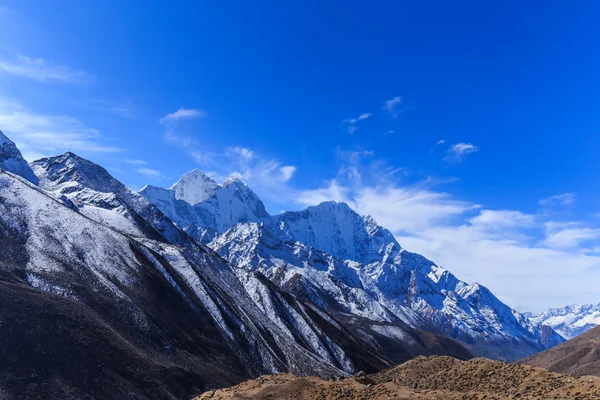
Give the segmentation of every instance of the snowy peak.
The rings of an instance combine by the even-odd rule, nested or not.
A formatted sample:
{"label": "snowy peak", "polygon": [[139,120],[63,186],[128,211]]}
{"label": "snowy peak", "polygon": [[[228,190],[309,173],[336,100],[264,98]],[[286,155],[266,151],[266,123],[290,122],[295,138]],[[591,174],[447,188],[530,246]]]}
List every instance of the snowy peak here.
{"label": "snowy peak", "polygon": [[248,186],[237,177],[232,175],[223,183],[223,186],[226,187],[231,185],[242,186]]}
{"label": "snowy peak", "polygon": [[20,176],[37,185],[37,179],[33,172],[17,147],[11,140],[0,131],[0,168]]}
{"label": "snowy peak", "polygon": [[600,304],[597,305],[590,304],[586,305],[571,305],[560,308],[552,309],[543,312],[533,313],[526,313],[526,316],[532,321],[541,325],[549,326],[566,339],[570,339],[586,332],[596,326],[600,324]]}
{"label": "snowy peak", "polygon": [[40,181],[40,185],[48,190],[57,190],[63,193],[67,193],[80,187],[85,187],[99,192],[108,193],[119,193],[127,188],[112,176],[102,167],[71,152],[58,156],[39,159],[29,164]]}
{"label": "snowy peak", "polygon": [[347,259],[367,263],[375,261],[391,262],[402,250],[391,233],[377,224],[371,217],[363,217],[350,208],[346,203],[330,201],[306,208],[302,211],[292,211],[273,217],[280,229],[288,234],[290,240],[297,241],[326,252],[340,259]]}
{"label": "snowy peak", "polygon": [[174,191],[176,199],[185,201],[191,205],[195,205],[211,197],[221,186],[201,171],[197,169],[195,169],[183,175],[170,189]]}
{"label": "snowy peak", "polygon": [[147,186],[140,191],[141,195],[154,204],[166,215],[179,226],[198,240],[205,242],[212,240],[217,233],[223,233],[237,223],[244,222],[260,222],[269,217],[263,202],[245,183],[234,177],[229,178],[222,186],[218,184],[201,171],[193,170],[184,175],[178,182],[169,189]]}

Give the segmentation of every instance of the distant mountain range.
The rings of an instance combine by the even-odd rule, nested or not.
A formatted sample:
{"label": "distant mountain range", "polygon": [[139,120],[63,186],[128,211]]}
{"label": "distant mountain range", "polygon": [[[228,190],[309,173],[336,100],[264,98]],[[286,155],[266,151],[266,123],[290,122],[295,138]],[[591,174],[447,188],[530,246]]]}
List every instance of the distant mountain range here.
{"label": "distant mountain range", "polygon": [[259,197],[242,181],[232,178],[220,185],[198,170],[188,173],[169,189],[147,186],[137,194],[109,174],[104,168],[71,153],[27,163],[13,142],[0,132],[0,326],[4,327],[0,351],[0,395],[44,393],[48,398],[123,398],[131,395],[143,398],[180,398],[262,374],[284,371],[325,376],[341,376],[359,371],[375,371],[420,355],[448,355],[466,360],[474,354],[515,361],[565,341],[561,336],[504,304],[480,284],[467,284],[425,258],[402,248],[391,233],[368,216],[360,216],[344,203],[328,202],[302,210],[270,216]]}
{"label": "distant mountain range", "polygon": [[540,325],[544,325],[550,327],[566,339],[570,339],[582,334],[600,324],[600,304],[595,305],[589,304],[587,305],[570,305],[562,308],[550,309],[546,311],[537,313],[524,313],[530,320]]}

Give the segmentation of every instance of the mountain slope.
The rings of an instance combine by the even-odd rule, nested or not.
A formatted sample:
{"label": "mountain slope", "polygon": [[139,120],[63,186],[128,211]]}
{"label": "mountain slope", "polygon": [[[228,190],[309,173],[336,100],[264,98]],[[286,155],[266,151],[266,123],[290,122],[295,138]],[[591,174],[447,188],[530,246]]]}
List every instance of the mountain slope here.
{"label": "mountain slope", "polygon": [[132,191],[113,177],[103,168],[72,153],[68,152],[60,156],[44,158],[34,161],[30,165],[38,179],[40,187],[49,192],[65,204],[76,209],[83,214],[98,222],[127,234],[137,237],[149,237],[156,240],[163,240],[173,244],[186,245],[190,244],[190,239],[176,226],[153,204],[137,193]]}
{"label": "mountain slope", "polygon": [[600,327],[596,327],[564,343],[543,352],[522,360],[521,362],[560,373],[576,376],[593,375],[600,376]]}
{"label": "mountain slope", "polygon": [[537,313],[525,313],[528,318],[538,324],[549,326],[566,339],[570,339],[588,331],[596,326],[600,325],[600,304],[596,305],[588,304],[590,305],[572,305],[561,308],[554,309],[550,309],[546,311]]}
{"label": "mountain slope", "polygon": [[[377,239],[370,243],[355,231],[356,243],[334,241],[332,250],[344,257],[353,248],[370,245],[375,249],[368,255],[361,253],[366,264],[351,260],[341,260],[324,251],[315,249],[297,240],[293,231],[287,230],[287,221],[277,219],[273,224],[259,223],[238,224],[209,244],[213,249],[234,264],[249,270],[260,271],[283,289],[332,312],[350,313],[377,321],[399,324],[440,333],[462,341],[474,351],[495,358],[514,360],[543,350],[564,340],[553,332],[542,332],[542,328],[532,324],[525,318],[502,303],[484,287],[477,284],[469,285],[456,279],[453,275],[417,254],[407,252],[394,241],[386,243],[381,237],[387,237],[379,230]],[[311,239],[317,245],[318,234]],[[287,220],[291,213],[284,213]]]}
{"label": "mountain slope", "polygon": [[15,144],[6,136],[0,130],[0,168],[20,176],[34,183],[37,183],[37,178],[25,160]]}
{"label": "mountain slope", "polygon": [[[26,389],[22,384],[36,385],[49,395],[64,398],[112,398],[131,393],[147,398],[181,398],[212,385],[230,384],[261,373],[290,370],[303,374],[317,372],[324,375],[338,375],[344,372],[332,363],[294,341],[255,306],[228,265],[212,254],[177,247],[148,239],[135,240],[95,222],[54,200],[38,189],[5,172],[0,171],[0,240],[3,250],[0,254],[0,283],[5,290],[6,302],[2,302],[2,324],[11,322],[7,338],[0,345],[0,353],[7,355],[1,362],[0,392],[12,394]],[[387,363],[364,351],[354,359],[372,368],[379,368]],[[304,324],[320,329],[337,330],[327,319],[305,319]],[[149,379],[162,388],[153,396]],[[76,362],[69,363],[67,355],[76,352]],[[89,371],[90,375],[80,379],[81,371]],[[352,362],[352,357],[346,356],[345,361]]]}

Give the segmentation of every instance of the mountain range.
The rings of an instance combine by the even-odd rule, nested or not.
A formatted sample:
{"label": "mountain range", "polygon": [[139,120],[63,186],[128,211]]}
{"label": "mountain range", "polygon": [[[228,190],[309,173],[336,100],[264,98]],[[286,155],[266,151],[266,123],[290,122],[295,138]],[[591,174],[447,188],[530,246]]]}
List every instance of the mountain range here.
{"label": "mountain range", "polygon": [[449,272],[422,256],[403,249],[388,230],[382,227],[370,216],[360,216],[345,203],[327,202],[299,211],[291,211],[276,215],[269,215],[259,197],[245,184],[232,177],[221,186],[197,169],[186,174],[171,188],[145,187],[139,192],[179,226],[198,240],[203,242],[231,263],[246,270],[259,271],[285,291],[330,311],[352,314],[378,321],[401,324],[442,334],[458,340],[476,354],[499,359],[513,360],[527,356],[564,341],[561,336],[527,318],[504,304],[482,285],[462,282]]}
{"label": "mountain range", "polygon": [[479,355],[510,361],[539,352],[565,341],[558,333],[501,303],[484,285],[465,283],[424,257],[401,248],[391,233],[368,216],[361,216],[344,203],[328,202],[304,209],[270,216],[260,198],[242,181],[233,177],[220,185],[197,169],[185,175],[171,188],[147,186],[136,194],[98,165],[71,153],[27,163],[13,142],[0,132],[0,323],[5,333],[0,348],[0,395],[45,393],[49,398],[121,398],[134,395],[143,398],[180,398],[263,374],[287,371],[300,375],[343,376],[361,370],[373,372],[420,355],[447,355],[463,359]]}
{"label": "mountain range", "polygon": [[590,304],[586,305],[571,305],[560,308],[550,309],[546,311],[537,313],[524,313],[530,320],[540,325],[548,326],[558,333],[566,339],[571,339],[588,331],[596,326],[600,325],[600,304],[595,305]]}

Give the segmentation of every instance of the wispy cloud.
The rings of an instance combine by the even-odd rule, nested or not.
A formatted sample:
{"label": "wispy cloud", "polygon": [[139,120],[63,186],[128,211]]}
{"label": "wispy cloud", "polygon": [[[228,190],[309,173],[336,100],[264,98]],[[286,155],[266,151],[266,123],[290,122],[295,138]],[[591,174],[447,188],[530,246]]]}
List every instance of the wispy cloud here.
{"label": "wispy cloud", "polygon": [[136,113],[136,106],[131,99],[127,99],[122,101],[111,101],[99,99],[96,99],[91,101],[78,104],[82,107],[87,109],[104,112],[115,114],[127,118],[133,118]]}
{"label": "wispy cloud", "polygon": [[348,133],[353,134],[359,128],[355,125],[360,121],[361,121],[365,120],[369,118],[374,114],[372,113],[363,113],[358,116],[359,117],[353,118],[349,118],[342,121],[342,124],[347,126]]}
{"label": "wispy cloud", "polygon": [[484,209],[476,216],[467,220],[471,225],[479,228],[493,230],[509,228],[522,228],[533,227],[536,221],[536,217],[530,214],[526,214],[519,211],[511,210],[494,210]]}
{"label": "wispy cloud", "polygon": [[0,71],[10,75],[36,80],[42,82],[57,82],[64,83],[85,84],[93,82],[91,78],[85,71],[78,70],[74,70],[66,66],[55,64],[40,58],[35,58],[19,55],[13,61],[5,60],[0,60]]}
{"label": "wispy cloud", "polygon": [[177,122],[181,120],[188,119],[192,119],[202,117],[206,115],[204,111],[197,109],[186,109],[182,107],[176,111],[168,114],[163,117],[160,122],[164,124]]}
{"label": "wispy cloud", "polygon": [[436,146],[442,145],[442,144],[446,143],[446,140],[442,139],[440,140],[438,140],[437,144],[436,142]]}
{"label": "wispy cloud", "polygon": [[147,162],[143,160],[137,159],[125,159],[125,162],[129,164],[136,165],[143,165],[147,164]]}
{"label": "wispy cloud", "polygon": [[340,185],[336,179],[330,181],[323,187],[315,189],[311,189],[298,191],[298,193],[295,197],[295,202],[303,206],[310,206],[319,204],[328,201],[340,201],[350,203],[349,196],[350,188]]}
{"label": "wispy cloud", "polygon": [[229,147],[225,149],[226,155],[227,155],[231,158],[236,158],[240,160],[240,161],[247,162],[251,160],[254,156],[254,152],[250,149],[244,147],[236,146],[234,147]]}
{"label": "wispy cloud", "polygon": [[139,168],[141,169],[137,169],[137,172],[147,177],[148,178],[160,178],[164,177],[160,172],[154,169],[146,168]]}
{"label": "wispy cloud", "polygon": [[562,249],[569,248],[574,248],[585,242],[600,238],[600,229],[596,229],[585,227],[583,223],[574,221],[562,222],[549,221],[545,224],[547,235],[543,243],[550,248]]}
{"label": "wispy cloud", "polygon": [[98,152],[107,153],[124,151],[122,147],[106,144],[107,139],[97,130],[88,126],[78,119],[70,116],[42,114],[27,110],[17,102],[0,98],[0,129],[14,140],[21,150],[25,158],[30,161],[43,156],[55,155],[61,152],[69,151],[78,152]]}
{"label": "wispy cloud", "polygon": [[571,192],[564,193],[555,195],[539,200],[539,204],[543,206],[561,205],[562,206],[570,205],[574,203],[576,199],[576,194]]}
{"label": "wispy cloud", "polygon": [[467,154],[475,153],[479,151],[479,147],[474,145],[470,143],[464,143],[456,143],[452,145],[448,148],[446,152],[446,156],[444,157],[444,161],[451,163],[458,163],[462,162]]}
{"label": "wispy cloud", "polygon": [[399,107],[402,103],[403,102],[403,98],[399,96],[397,96],[384,102],[384,104],[383,109],[391,114],[393,118],[397,118],[399,113]]}

